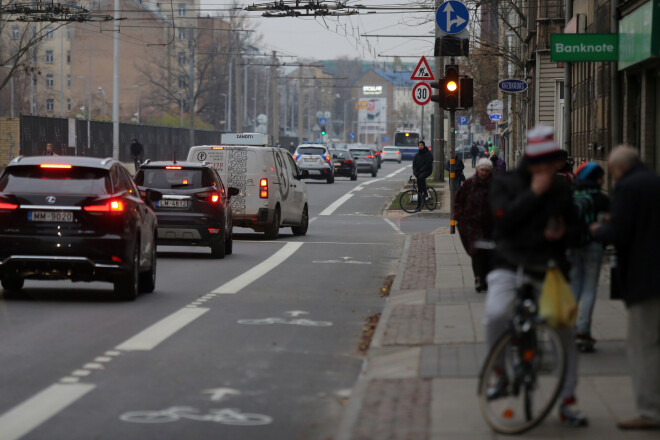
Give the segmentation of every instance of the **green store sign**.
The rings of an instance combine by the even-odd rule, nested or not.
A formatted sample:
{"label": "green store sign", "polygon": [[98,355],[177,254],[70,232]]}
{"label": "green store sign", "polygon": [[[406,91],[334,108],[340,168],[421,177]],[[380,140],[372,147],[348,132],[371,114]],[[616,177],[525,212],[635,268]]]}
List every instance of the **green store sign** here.
{"label": "green store sign", "polygon": [[554,62],[601,62],[618,61],[618,34],[551,34],[551,60]]}
{"label": "green store sign", "polygon": [[619,21],[619,32],[620,36],[619,43],[620,55],[618,68],[621,70],[634,65],[647,59],[660,56],[660,0],[651,0],[630,14]]}

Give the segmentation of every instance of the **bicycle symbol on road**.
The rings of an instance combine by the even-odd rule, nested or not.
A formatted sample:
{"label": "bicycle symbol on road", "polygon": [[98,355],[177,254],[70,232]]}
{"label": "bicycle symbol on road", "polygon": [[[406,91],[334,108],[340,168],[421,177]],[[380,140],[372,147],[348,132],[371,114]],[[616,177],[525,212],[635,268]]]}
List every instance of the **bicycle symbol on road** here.
{"label": "bicycle symbol on road", "polygon": [[294,311],[285,313],[295,318],[293,319],[277,318],[273,317],[258,319],[243,319],[236,321],[240,324],[249,325],[271,325],[275,324],[294,325],[313,327],[328,327],[333,325],[333,323],[328,321],[316,321],[304,318],[298,318],[296,317],[302,314],[307,314],[307,312],[299,311]]}
{"label": "bicycle symbol on road", "polygon": [[175,406],[159,411],[136,411],[124,413],[120,417],[121,421],[137,423],[163,423],[174,422],[181,419],[186,419],[198,421],[208,421],[227,425],[246,426],[253,426],[270,424],[274,420],[270,416],[254,413],[243,413],[238,409],[211,409],[205,414],[196,408],[185,406]]}

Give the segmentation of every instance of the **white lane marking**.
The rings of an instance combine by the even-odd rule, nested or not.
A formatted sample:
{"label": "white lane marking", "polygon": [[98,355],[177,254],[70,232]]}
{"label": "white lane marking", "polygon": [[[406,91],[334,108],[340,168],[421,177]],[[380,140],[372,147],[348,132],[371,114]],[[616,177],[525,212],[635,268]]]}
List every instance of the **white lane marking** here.
{"label": "white lane marking", "polygon": [[[269,243],[273,244],[292,243],[317,244],[321,244],[325,245],[329,244],[334,245],[386,245],[388,246],[392,244],[388,243],[376,243],[354,242],[298,242],[284,241],[252,240],[234,240],[234,242],[249,243]],[[354,215],[352,214],[346,214],[349,215]]]}
{"label": "white lane marking", "polygon": [[384,217],[384,221],[390,225],[398,234],[403,235],[403,233],[399,227],[398,225],[397,225],[389,219],[385,218]]}
{"label": "white lane marking", "polygon": [[173,313],[117,346],[116,349],[125,351],[150,350],[187,325],[210,310],[207,308],[183,308]]}
{"label": "white lane marking", "polygon": [[224,396],[229,395],[240,395],[241,393],[240,391],[235,389],[229,388],[216,388],[212,389],[207,389],[202,392],[204,394],[211,394],[210,400],[214,401],[218,401],[222,400]]}
{"label": "white lane marking", "polygon": [[120,355],[120,352],[116,351],[106,351],[105,354],[107,356],[116,356]]}
{"label": "white lane marking", "polygon": [[310,224],[319,219],[317,218],[319,217],[314,217],[310,219],[309,222]]}
{"label": "white lane marking", "polygon": [[54,384],[39,393],[26,400],[22,403],[0,416],[0,437],[4,440],[14,440],[19,439],[86,394],[96,387],[92,384]]}
{"label": "white lane marking", "polygon": [[296,252],[303,244],[302,242],[289,242],[266,260],[235,278],[215,289],[212,293],[225,294],[235,294],[272,270]]}
{"label": "white lane marking", "polygon": [[272,422],[273,418],[264,414],[250,413],[242,413],[240,409],[233,408],[213,409],[209,409],[207,414],[196,408],[185,406],[177,406],[158,411],[134,411],[125,413],[120,416],[121,420],[126,422],[143,423],[160,423],[173,422],[182,419],[186,419],[198,421],[207,421],[236,426],[245,426],[264,425]]}
{"label": "white lane marking", "polygon": [[289,311],[283,312],[287,315],[293,317],[309,314],[309,312],[298,310],[292,310],[294,311]]}
{"label": "white lane marking", "polygon": [[109,362],[113,359],[111,357],[99,356],[101,357],[96,357],[94,360],[94,362],[98,362],[102,363],[105,362]]}
{"label": "white lane marking", "polygon": [[349,193],[345,194],[323,210],[319,215],[320,216],[326,216],[330,215],[336,210],[344,203],[354,196],[353,195],[353,194],[349,192]]}
{"label": "white lane marking", "polygon": [[98,363],[88,363],[83,366],[84,369],[103,369],[105,368],[102,364]]}
{"label": "white lane marking", "polygon": [[88,376],[91,372],[88,370],[82,369],[78,369],[80,370],[76,370],[71,373],[72,376],[80,376],[78,377]]}
{"label": "white lane marking", "polygon": [[75,377],[65,377],[60,380],[61,383],[75,383],[79,382],[79,378]]}

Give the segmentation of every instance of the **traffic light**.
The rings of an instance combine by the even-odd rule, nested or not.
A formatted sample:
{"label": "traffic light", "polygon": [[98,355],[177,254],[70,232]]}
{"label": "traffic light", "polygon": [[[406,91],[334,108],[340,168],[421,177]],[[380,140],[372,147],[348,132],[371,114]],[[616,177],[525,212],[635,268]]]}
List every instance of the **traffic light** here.
{"label": "traffic light", "polygon": [[326,133],[326,126],[321,126],[321,135],[325,135]]}
{"label": "traffic light", "polygon": [[466,77],[461,77],[459,80],[460,102],[460,108],[467,109],[473,107],[473,79]]}
{"label": "traffic light", "polygon": [[431,100],[440,104],[440,107],[446,110],[450,110],[459,108],[460,84],[459,73],[459,69],[458,65],[447,65],[445,68],[445,76],[440,81],[432,82],[430,84],[432,88],[438,89],[438,93],[432,96]]}

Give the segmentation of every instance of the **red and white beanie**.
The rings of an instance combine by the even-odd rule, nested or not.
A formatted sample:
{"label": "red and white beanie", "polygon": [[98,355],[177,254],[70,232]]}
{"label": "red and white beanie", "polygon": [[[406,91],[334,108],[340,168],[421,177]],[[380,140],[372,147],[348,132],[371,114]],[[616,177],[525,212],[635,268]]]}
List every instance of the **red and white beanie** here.
{"label": "red and white beanie", "polygon": [[560,157],[561,151],[554,138],[554,129],[552,126],[538,125],[527,132],[527,146],[525,147],[524,158],[527,163],[535,163],[551,161],[558,159]]}

